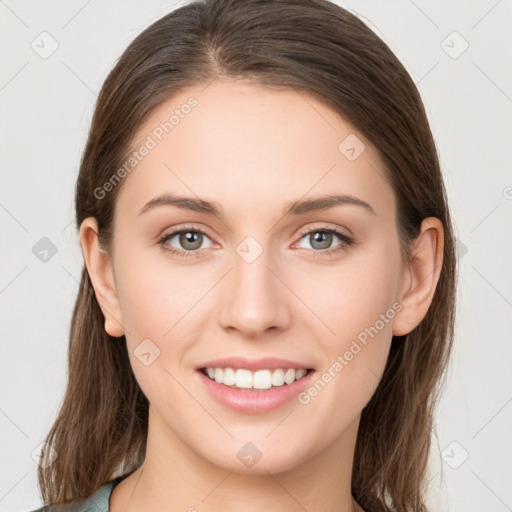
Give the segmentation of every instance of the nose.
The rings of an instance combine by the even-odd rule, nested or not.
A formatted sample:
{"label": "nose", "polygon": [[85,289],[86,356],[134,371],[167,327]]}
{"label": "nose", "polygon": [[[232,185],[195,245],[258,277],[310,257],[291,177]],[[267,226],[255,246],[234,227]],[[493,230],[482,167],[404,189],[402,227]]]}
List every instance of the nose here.
{"label": "nose", "polygon": [[267,331],[287,329],[290,321],[290,302],[292,295],[283,282],[287,280],[270,256],[269,252],[265,250],[253,261],[241,252],[233,255],[232,262],[233,268],[226,277],[225,283],[220,290],[220,303],[219,322],[224,329],[238,331],[241,337],[254,339],[259,337]]}

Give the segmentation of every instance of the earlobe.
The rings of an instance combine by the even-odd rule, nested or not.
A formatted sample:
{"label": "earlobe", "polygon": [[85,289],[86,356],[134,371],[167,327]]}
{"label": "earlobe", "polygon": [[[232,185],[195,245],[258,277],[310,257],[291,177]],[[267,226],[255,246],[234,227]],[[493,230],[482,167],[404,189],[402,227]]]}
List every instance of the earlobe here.
{"label": "earlobe", "polygon": [[121,312],[110,259],[107,253],[102,250],[99,245],[97,221],[94,217],[88,217],[82,223],[80,227],[80,242],[85,264],[95,291],[96,297],[105,318],[105,329],[107,333],[114,337],[121,337],[124,333],[124,328],[122,322]]}
{"label": "earlobe", "polygon": [[393,335],[399,336],[407,334],[420,324],[427,313],[432,301],[442,268],[444,245],[444,229],[441,221],[433,216],[423,220],[420,233],[414,242],[411,252],[410,266],[404,272],[403,285],[398,299],[403,308],[396,316],[393,322]]}

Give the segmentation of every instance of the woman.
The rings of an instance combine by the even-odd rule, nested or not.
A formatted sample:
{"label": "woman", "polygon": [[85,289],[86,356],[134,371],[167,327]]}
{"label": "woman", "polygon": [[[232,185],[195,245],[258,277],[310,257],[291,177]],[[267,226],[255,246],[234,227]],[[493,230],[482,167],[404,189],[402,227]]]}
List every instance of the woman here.
{"label": "woman", "polygon": [[107,511],[220,510],[426,511],[424,488],[435,402],[453,339],[456,268],[452,225],[435,145],[418,91],[407,72],[387,46],[365,24],[345,10],[325,0],[206,0],[185,5],[155,22],[130,44],[107,78],[99,96],[76,187],[76,223],[85,260],[71,325],[68,386],[60,412],[49,434],[38,472],[44,503]]}

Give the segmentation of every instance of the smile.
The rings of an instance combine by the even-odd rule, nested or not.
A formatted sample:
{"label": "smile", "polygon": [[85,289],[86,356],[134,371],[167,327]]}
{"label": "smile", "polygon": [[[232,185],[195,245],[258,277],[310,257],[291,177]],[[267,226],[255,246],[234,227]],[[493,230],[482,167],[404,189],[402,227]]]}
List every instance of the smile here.
{"label": "smile", "polygon": [[292,368],[286,369],[263,369],[255,371],[251,371],[247,369],[240,368],[236,370],[232,368],[208,367],[201,370],[203,374],[218,383],[235,389],[243,389],[264,390],[289,385],[303,378],[310,370],[301,368],[296,370]]}

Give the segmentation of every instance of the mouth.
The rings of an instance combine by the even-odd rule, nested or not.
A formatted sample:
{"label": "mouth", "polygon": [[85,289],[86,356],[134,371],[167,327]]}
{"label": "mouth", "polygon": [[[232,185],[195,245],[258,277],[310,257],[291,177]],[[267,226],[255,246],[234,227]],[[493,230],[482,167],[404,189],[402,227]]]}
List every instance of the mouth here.
{"label": "mouth", "polygon": [[255,391],[264,391],[289,386],[296,382],[301,380],[314,371],[312,368],[271,368],[261,369],[254,371],[245,368],[219,367],[210,366],[197,369],[201,373],[209,379],[232,389]]}
{"label": "mouth", "polygon": [[305,388],[312,385],[316,372],[314,368],[309,368],[297,362],[280,359],[271,359],[249,360],[245,358],[231,358],[206,362],[196,369],[195,373],[201,386],[217,403],[238,413],[249,414],[265,414],[284,406],[294,401]]}

